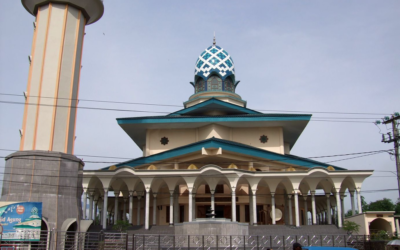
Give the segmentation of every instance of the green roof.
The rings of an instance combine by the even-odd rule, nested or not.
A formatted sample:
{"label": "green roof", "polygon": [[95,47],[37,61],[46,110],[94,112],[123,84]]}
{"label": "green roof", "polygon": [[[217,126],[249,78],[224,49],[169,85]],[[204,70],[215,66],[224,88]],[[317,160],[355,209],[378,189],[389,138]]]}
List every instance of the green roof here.
{"label": "green roof", "polygon": [[152,164],[170,159],[175,157],[179,157],[184,155],[202,150],[202,148],[221,148],[226,151],[237,153],[250,156],[264,159],[270,161],[286,163],[308,168],[319,167],[328,168],[326,167],[331,166],[338,170],[346,170],[346,169],[320,162],[288,154],[283,155],[244,144],[216,138],[212,138],[208,139],[183,146],[146,157],[141,157],[114,165],[117,167],[131,167],[133,168],[145,164]]}

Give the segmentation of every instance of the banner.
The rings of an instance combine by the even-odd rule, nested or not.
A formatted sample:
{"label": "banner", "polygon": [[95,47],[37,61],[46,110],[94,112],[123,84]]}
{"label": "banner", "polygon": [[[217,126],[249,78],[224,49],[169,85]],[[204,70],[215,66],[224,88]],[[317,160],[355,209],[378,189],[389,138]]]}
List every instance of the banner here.
{"label": "banner", "polygon": [[42,202],[23,202],[21,203],[15,203],[0,207],[0,223],[3,227],[2,241],[40,241],[40,235],[42,219]]}

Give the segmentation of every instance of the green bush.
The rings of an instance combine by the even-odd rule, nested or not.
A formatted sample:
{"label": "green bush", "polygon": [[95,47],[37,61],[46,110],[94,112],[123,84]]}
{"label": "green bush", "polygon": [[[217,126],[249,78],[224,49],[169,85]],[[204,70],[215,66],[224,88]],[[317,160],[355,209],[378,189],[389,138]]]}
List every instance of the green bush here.
{"label": "green bush", "polygon": [[126,231],[129,227],[130,226],[129,222],[121,220],[118,220],[114,226],[113,224],[113,230],[117,230],[121,232],[121,233]]}
{"label": "green bush", "polygon": [[359,229],[360,229],[360,225],[354,222],[347,220],[345,221],[344,221],[343,225],[343,229],[347,231],[348,234],[357,233],[358,233]]}

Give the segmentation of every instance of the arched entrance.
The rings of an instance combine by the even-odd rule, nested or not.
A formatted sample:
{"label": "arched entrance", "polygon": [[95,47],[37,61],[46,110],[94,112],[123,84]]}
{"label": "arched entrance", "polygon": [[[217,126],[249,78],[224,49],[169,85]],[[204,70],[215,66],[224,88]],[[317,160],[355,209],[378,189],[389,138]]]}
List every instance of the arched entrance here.
{"label": "arched entrance", "polygon": [[384,219],[380,218],[378,218],[374,220],[369,224],[369,228],[370,234],[376,233],[383,230],[384,231],[385,231],[388,233],[393,233],[392,230],[392,228],[389,222]]}
{"label": "arched entrance", "polygon": [[77,223],[75,220],[68,228],[65,237],[65,245],[64,249],[73,249],[73,248],[75,245],[75,235],[77,231]]}

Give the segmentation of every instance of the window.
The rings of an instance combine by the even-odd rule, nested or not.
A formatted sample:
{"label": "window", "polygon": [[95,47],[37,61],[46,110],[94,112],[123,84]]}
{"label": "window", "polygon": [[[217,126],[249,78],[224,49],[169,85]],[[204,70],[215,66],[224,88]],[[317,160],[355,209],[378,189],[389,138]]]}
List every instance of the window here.
{"label": "window", "polygon": [[200,92],[205,91],[205,82],[204,80],[200,78],[201,79],[197,80],[196,85],[195,84],[196,93]]}
{"label": "window", "polygon": [[217,76],[211,76],[207,81],[207,87],[208,91],[221,91],[222,89],[222,79]]}
{"label": "window", "polygon": [[227,78],[224,82],[225,85],[224,86],[225,91],[234,92],[234,86],[230,78]]}

